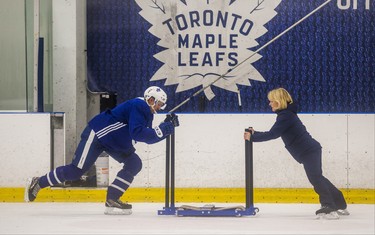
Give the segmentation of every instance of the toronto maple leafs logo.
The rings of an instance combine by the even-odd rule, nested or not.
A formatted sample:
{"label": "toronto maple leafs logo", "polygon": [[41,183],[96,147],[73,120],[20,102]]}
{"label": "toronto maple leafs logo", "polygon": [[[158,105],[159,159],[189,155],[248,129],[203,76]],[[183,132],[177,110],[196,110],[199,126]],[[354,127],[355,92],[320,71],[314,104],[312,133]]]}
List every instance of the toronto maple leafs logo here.
{"label": "toronto maple leafs logo", "polygon": [[[265,81],[263,77],[252,64],[261,58],[261,54],[255,53],[252,49],[258,46],[256,39],[268,32],[264,25],[278,13],[274,10],[282,0],[178,0],[134,0],[143,9],[138,13],[152,25],[148,31],[160,39],[158,45],[166,49],[153,56],[164,64],[152,77],[150,81],[165,80],[165,85],[177,85],[176,92],[182,92],[200,86],[204,87],[209,86],[221,75],[226,75],[212,85],[233,92],[239,91],[237,85],[251,86],[250,80]],[[210,87],[204,90],[207,99],[211,99],[214,95]],[[241,64],[245,59],[247,63]],[[232,68],[236,68],[229,72]]]}

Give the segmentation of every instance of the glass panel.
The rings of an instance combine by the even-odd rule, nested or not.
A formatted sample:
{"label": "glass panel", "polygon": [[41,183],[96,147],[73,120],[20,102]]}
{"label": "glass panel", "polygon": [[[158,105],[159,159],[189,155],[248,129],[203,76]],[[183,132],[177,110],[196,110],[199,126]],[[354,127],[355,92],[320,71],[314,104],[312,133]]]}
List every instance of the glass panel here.
{"label": "glass panel", "polygon": [[[1,31],[0,44],[0,50],[1,54],[0,59],[0,111],[25,111],[34,112],[34,0],[0,0],[0,27]],[[39,36],[44,38],[44,70],[43,85],[44,111],[52,111],[52,54],[52,0],[39,0]]]}
{"label": "glass panel", "polygon": [[[44,50],[43,57],[44,55],[43,72],[43,88],[44,110],[46,112],[52,112],[53,110],[52,101],[53,103],[52,90],[52,47],[52,0],[39,0],[39,37],[44,39]],[[26,1],[26,31],[27,53],[27,73],[28,107],[28,111],[33,112],[34,92],[34,53],[34,1]]]}
{"label": "glass panel", "polygon": [[26,22],[25,26],[26,38],[26,68],[27,74],[26,78],[27,90],[27,111],[32,112],[33,112],[33,105],[34,101],[33,99],[34,91],[33,86],[34,88],[34,1],[30,0],[32,1],[27,0],[26,2],[25,0],[25,16]]}
{"label": "glass panel", "polygon": [[43,84],[44,90],[44,111],[49,112],[53,112],[53,99],[52,64],[52,0],[40,0],[40,37],[44,38],[44,85]]}
{"label": "glass panel", "polygon": [[25,57],[26,59],[25,24],[25,0],[0,0],[0,28],[1,30],[0,45],[0,111],[26,111],[26,64]]}

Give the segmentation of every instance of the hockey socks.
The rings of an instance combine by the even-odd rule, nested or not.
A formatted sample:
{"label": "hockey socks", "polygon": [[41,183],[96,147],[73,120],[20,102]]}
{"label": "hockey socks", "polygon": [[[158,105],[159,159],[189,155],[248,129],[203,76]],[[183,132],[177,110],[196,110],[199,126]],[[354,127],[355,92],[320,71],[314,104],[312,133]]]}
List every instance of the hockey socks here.
{"label": "hockey socks", "polygon": [[71,164],[67,165],[58,167],[52,171],[41,177],[40,176],[39,183],[40,187],[43,188],[56,185],[61,184],[68,180],[76,180],[80,178],[83,174],[83,170]]}
{"label": "hockey socks", "polygon": [[117,174],[117,175],[115,179],[112,184],[108,187],[107,195],[107,199],[105,205],[105,211],[104,213],[108,215],[128,215],[132,213],[132,207],[130,204],[124,203],[119,199],[128,188],[133,180],[134,176],[128,172],[123,169]]}
{"label": "hockey socks", "polygon": [[115,200],[119,199],[128,188],[132,182],[134,178],[134,176],[128,172],[123,169],[120,171],[119,171],[115,179],[112,184],[108,187],[107,196],[107,200],[109,200],[110,199]]}

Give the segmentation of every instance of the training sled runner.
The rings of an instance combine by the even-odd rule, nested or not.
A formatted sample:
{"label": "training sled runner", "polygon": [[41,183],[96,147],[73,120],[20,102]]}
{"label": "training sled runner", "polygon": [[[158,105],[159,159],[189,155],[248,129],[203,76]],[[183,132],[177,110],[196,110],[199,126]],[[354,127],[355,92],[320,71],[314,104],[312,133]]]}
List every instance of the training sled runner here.
{"label": "training sled runner", "polygon": [[220,217],[227,216],[237,216],[235,217],[248,216],[254,215],[260,210],[257,208],[251,207],[247,208],[243,206],[221,207],[215,207],[215,205],[213,205],[209,204],[202,207],[198,207],[187,205],[183,205],[177,208],[176,213],[176,215],[181,216],[222,216]]}
{"label": "training sled runner", "polygon": [[246,176],[245,174],[246,194],[246,206],[215,207],[215,205],[209,204],[202,207],[198,207],[189,205],[183,205],[179,207],[175,207],[174,197],[175,189],[175,134],[167,137],[166,150],[166,175],[165,198],[165,206],[163,210],[158,210],[158,215],[166,215],[189,216],[203,216],[207,217],[212,216],[217,216],[221,217],[228,216],[236,217],[257,215],[255,214],[260,210],[254,207],[253,202],[253,145],[252,141],[245,141],[245,168]]}

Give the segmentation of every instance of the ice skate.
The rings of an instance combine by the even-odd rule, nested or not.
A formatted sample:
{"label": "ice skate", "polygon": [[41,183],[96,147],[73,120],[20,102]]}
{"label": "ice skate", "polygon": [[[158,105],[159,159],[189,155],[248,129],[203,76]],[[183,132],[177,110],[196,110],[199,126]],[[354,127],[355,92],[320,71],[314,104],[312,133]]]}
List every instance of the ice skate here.
{"label": "ice skate", "polygon": [[346,216],[350,215],[349,211],[346,209],[338,209],[337,211],[338,215],[345,216]]}
{"label": "ice skate", "polygon": [[104,214],[109,215],[128,215],[132,214],[132,205],[130,204],[124,203],[118,199],[119,200],[114,200],[108,199],[105,204],[105,210]]}
{"label": "ice skate", "polygon": [[32,177],[34,178],[29,178],[26,185],[25,190],[24,199],[26,202],[30,202],[34,201],[37,195],[41,188],[40,187],[38,183],[39,181],[39,177]]}
{"label": "ice skate", "polygon": [[340,218],[339,215],[335,209],[326,206],[323,206],[318,210],[316,212],[317,219],[336,220]]}

